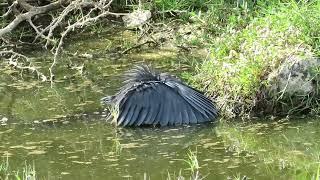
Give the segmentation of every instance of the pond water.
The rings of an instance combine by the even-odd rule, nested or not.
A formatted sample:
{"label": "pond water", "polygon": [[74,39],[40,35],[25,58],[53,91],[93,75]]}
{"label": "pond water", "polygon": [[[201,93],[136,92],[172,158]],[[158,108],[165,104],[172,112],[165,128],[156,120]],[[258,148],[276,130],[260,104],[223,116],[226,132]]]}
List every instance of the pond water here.
{"label": "pond water", "polygon": [[[2,124],[0,128],[0,154],[2,161],[0,168],[1,179],[15,179],[15,176],[32,176],[34,170],[37,179],[163,179],[177,179],[182,176],[189,179],[197,174],[199,178],[210,179],[310,179],[319,173],[320,145],[320,122],[316,119],[306,119],[252,120],[252,122],[226,122],[178,127],[156,128],[123,128],[115,127],[105,121],[99,99],[106,94],[113,94],[121,83],[121,74],[133,65],[143,62],[152,64],[160,69],[164,69],[180,76],[193,65],[189,62],[195,56],[184,56],[171,50],[164,50],[148,51],[138,54],[134,53],[120,58],[113,59],[109,56],[101,56],[102,52],[95,53],[109,42],[110,38],[97,37],[94,44],[90,46],[91,38],[74,44],[77,48],[67,46],[66,51],[73,55],[65,56],[60,68],[70,66],[68,73],[62,73],[58,66],[56,81],[53,87],[46,83],[42,83],[32,78],[17,77],[18,71],[7,68],[0,69],[0,119]],[[88,54],[93,54],[94,58],[89,60],[80,56],[75,56],[75,51]],[[43,53],[41,58],[35,58],[35,62],[41,63],[47,60]],[[191,168],[190,163],[198,164],[199,168]],[[81,73],[81,64],[86,67]],[[34,57],[40,57],[38,53]]]}

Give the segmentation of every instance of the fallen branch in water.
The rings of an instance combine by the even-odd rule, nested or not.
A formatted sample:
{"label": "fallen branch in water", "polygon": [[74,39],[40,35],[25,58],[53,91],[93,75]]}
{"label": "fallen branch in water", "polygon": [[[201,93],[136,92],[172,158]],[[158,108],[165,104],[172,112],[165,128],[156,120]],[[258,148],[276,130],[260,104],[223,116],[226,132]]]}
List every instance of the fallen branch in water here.
{"label": "fallen branch in water", "polygon": [[146,44],[153,44],[158,45],[158,43],[154,41],[146,41],[142,43],[141,43],[126,49],[123,51],[119,53],[122,54],[126,54],[130,51],[134,49],[137,49],[141,47]]}
{"label": "fallen branch in water", "polygon": [[[15,68],[22,70],[28,70],[37,75],[40,80],[45,81],[47,80],[47,77],[35,67],[29,58],[19,53],[15,52],[11,50],[2,50],[4,51],[0,51],[0,56],[7,61],[8,65],[12,66]],[[26,62],[24,63],[19,61],[20,59],[24,61]],[[25,66],[24,65],[22,65],[27,63],[29,65]]]}

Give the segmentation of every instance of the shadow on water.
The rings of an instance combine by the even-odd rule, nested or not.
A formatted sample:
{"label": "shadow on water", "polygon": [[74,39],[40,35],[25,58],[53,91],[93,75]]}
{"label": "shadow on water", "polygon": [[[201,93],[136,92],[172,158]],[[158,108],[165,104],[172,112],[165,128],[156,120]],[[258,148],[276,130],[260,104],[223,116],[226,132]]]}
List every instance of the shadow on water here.
{"label": "shadow on water", "polygon": [[[122,45],[126,39],[120,31],[115,35],[105,37],[101,36],[75,43],[65,48],[66,54],[57,68],[56,75],[56,82],[53,88],[48,84],[24,76],[20,76],[18,71],[7,68],[0,69],[0,119],[4,125],[0,126],[0,154],[3,158],[3,164],[7,159],[11,170],[8,174],[13,178],[18,171],[22,172],[26,163],[35,165],[37,179],[166,179],[170,177],[175,180],[180,174],[188,179],[192,176],[188,162],[188,152],[193,151],[200,166],[198,170],[204,179],[241,179],[245,178],[262,179],[309,179],[313,177],[319,168],[320,153],[319,149],[320,123],[316,120],[291,121],[283,120],[269,122],[261,121],[253,123],[234,123],[206,124],[191,126],[163,128],[117,128],[105,122],[99,113],[102,109],[99,99],[106,94],[112,94],[120,87],[122,73],[135,64],[144,63],[149,63],[161,69],[180,75],[191,67],[190,59],[196,58],[192,56],[184,56],[171,50],[144,51],[143,53],[133,53],[115,60],[105,53],[115,39]],[[35,54],[34,61],[40,64],[51,60],[41,53]],[[5,172],[0,167],[0,178],[4,177]]]}

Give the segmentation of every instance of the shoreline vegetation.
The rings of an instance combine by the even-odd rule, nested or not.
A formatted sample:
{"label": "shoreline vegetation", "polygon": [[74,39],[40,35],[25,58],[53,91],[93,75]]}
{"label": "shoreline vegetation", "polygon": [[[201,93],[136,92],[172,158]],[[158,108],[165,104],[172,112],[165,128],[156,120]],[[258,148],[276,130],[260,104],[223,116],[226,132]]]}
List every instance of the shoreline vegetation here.
{"label": "shoreline vegetation", "polygon": [[[194,86],[203,91],[215,101],[220,110],[221,117],[225,119],[241,117],[246,119],[258,116],[318,115],[320,111],[319,105],[320,56],[320,0],[301,1],[287,0],[262,0],[256,1],[240,0],[234,1],[202,0],[198,1],[190,0],[175,1],[171,0],[162,0],[130,2],[101,0],[97,1],[86,1],[48,0],[43,4],[30,0],[20,0],[15,3],[9,0],[2,3],[0,26],[1,47],[0,52],[1,66],[16,69],[10,76],[24,76],[38,79],[54,86],[54,81],[59,79],[60,64],[64,64],[62,56],[66,53],[65,49],[80,33],[102,34],[106,28],[121,26],[125,22],[134,35],[123,41],[121,47],[112,47],[112,42],[103,52],[112,53],[116,52],[117,56],[124,56],[133,52],[142,51],[152,48],[163,48],[168,47],[180,52],[191,54],[200,52],[201,60],[189,60],[193,67],[193,72],[182,73],[182,77]],[[30,47],[34,49],[45,49],[48,53],[51,60],[35,64],[26,51]],[[95,55],[85,53],[77,55],[91,60]],[[73,68],[83,72],[85,68],[78,66]],[[25,20],[20,15],[29,13]],[[51,13],[51,18],[46,17]]]}

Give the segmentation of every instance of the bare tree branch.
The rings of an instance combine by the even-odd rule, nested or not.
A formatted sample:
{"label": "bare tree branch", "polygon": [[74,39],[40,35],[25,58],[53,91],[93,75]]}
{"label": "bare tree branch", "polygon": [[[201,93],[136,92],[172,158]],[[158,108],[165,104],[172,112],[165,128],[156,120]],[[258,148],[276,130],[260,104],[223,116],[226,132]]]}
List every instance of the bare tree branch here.
{"label": "bare tree branch", "polygon": [[14,10],[17,4],[18,4],[17,1],[14,1],[8,8],[7,12],[6,12],[1,16],[0,17],[5,18],[10,15],[13,11],[13,8]]}
{"label": "bare tree branch", "polygon": [[31,19],[26,20],[29,22],[30,26],[34,29],[37,34],[38,35],[42,37],[43,39],[47,39],[46,40],[54,43],[55,41],[52,39],[51,39],[44,35],[40,32],[39,32],[38,28],[34,25]]}
{"label": "bare tree branch", "polygon": [[[63,43],[64,39],[68,33],[76,29],[77,28],[81,28],[81,27],[89,25],[89,24],[98,20],[108,15],[118,16],[122,15],[126,15],[125,14],[115,13],[109,12],[108,9],[111,4],[113,1],[114,0],[110,0],[107,4],[103,3],[107,0],[100,0],[99,3],[84,16],[82,17],[74,23],[67,26],[65,31],[61,34],[61,39],[60,37],[59,43],[55,50],[53,61],[49,69],[50,74],[50,78],[51,86],[53,83],[53,77],[54,79],[53,69],[57,62],[58,56],[61,50]],[[93,17],[91,17],[92,13],[92,12],[97,9],[101,9],[102,11],[100,14]],[[81,3],[78,4],[81,5]],[[100,6],[103,5],[102,7]]]}
{"label": "bare tree branch", "polygon": [[[49,68],[49,73],[48,78],[35,67],[32,64],[29,58],[12,50],[7,50],[7,48],[0,48],[0,55],[10,56],[7,59],[8,63],[13,66],[20,69],[28,69],[35,73],[44,81],[49,80],[52,87],[54,80],[54,68],[58,62],[58,58],[62,50],[64,41],[68,34],[76,29],[85,27],[107,16],[115,16],[117,17],[128,14],[124,13],[115,13],[110,11],[110,7],[113,0],[94,0],[90,1],[80,0],[62,0],[52,1],[48,4],[43,6],[38,6],[38,3],[33,0],[8,0],[8,9],[5,15],[14,15],[14,19],[0,30],[0,39],[4,39],[4,36],[14,30],[23,22],[27,22],[36,34],[33,43],[39,40],[45,40],[44,47],[52,46],[53,58],[52,62]],[[39,17],[40,14],[49,14],[50,11],[51,18],[48,25],[38,24],[33,17]],[[21,58],[30,65],[25,66],[17,61]]]}
{"label": "bare tree branch", "polygon": [[0,30],[0,37],[1,37],[8,33],[12,31],[22,22],[31,18],[36,15],[45,13],[56,9],[63,7],[61,6],[67,3],[67,0],[60,0],[44,6],[38,7],[34,7],[30,5],[23,0],[18,0],[18,4],[22,6],[25,10],[29,10],[28,12],[21,14],[20,14],[10,23],[5,27],[1,29]]}

